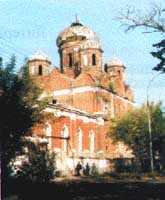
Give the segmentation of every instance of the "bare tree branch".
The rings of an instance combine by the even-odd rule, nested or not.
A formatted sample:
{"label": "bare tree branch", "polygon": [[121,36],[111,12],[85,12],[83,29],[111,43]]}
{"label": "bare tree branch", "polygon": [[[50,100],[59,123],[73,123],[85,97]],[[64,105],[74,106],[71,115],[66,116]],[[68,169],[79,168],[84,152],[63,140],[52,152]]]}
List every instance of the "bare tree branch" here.
{"label": "bare tree branch", "polygon": [[[133,7],[129,7],[116,18],[120,21],[121,25],[125,27],[125,32],[131,31],[136,29],[137,28],[141,28],[146,30],[141,32],[144,33],[153,33],[157,32],[163,34],[165,33],[165,8],[161,8],[161,7],[155,4],[150,11],[145,14],[141,13],[141,11],[136,9]],[[157,71],[163,71],[161,72],[165,73],[165,38],[158,43],[153,45],[156,49],[156,51],[151,52],[151,55],[156,58],[159,59],[159,62],[153,69]]]}
{"label": "bare tree branch", "polygon": [[123,25],[126,27],[125,32],[127,32],[135,29],[138,27],[144,28],[146,29],[150,29],[150,31],[148,32],[149,31],[144,32],[146,33],[158,32],[165,33],[165,9],[163,9],[156,5],[154,5],[154,6],[151,10],[151,11],[145,14],[141,14],[140,10],[136,10],[135,8],[128,7],[126,11],[121,13],[119,17],[116,18],[121,22],[122,26]]}

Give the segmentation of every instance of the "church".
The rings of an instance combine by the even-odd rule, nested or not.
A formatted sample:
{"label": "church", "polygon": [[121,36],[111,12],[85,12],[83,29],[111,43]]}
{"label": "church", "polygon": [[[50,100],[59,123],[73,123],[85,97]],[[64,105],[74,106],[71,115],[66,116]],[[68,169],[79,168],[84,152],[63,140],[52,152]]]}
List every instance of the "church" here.
{"label": "church", "polygon": [[54,67],[49,57],[45,53],[38,51],[33,55],[28,58],[28,64],[30,76],[35,80],[38,85],[43,91],[40,99],[46,97],[50,97],[50,103],[44,111],[46,113],[51,113],[51,117],[47,119],[42,123],[36,124],[32,129],[32,135],[28,138],[38,144],[46,144],[48,151],[52,151],[56,153],[56,166],[58,170],[64,174],[73,174],[76,165],[80,161],[82,165],[89,164],[90,166],[94,163],[100,173],[107,171],[110,167],[110,161],[117,158],[132,158],[132,151],[126,145],[121,142],[114,142],[108,134],[110,124],[112,119],[120,117],[134,107],[133,97],[133,93],[130,87],[125,82],[125,67],[122,61],[117,58],[113,58],[106,63],[103,63],[103,50],[100,40],[95,32],[88,27],[84,25],[77,19],[71,25],[63,30],[58,36],[56,42],[60,59],[60,67]]}

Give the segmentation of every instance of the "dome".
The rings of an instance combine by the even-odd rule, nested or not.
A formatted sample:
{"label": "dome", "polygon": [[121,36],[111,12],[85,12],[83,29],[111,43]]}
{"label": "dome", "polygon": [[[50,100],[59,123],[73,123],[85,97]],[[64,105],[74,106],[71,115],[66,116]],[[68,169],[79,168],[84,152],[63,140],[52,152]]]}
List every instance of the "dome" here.
{"label": "dome", "polygon": [[46,61],[51,62],[49,57],[43,52],[41,50],[37,50],[33,55],[29,57],[29,61],[38,60],[42,60]]}
{"label": "dome", "polygon": [[124,65],[124,64],[119,58],[115,57],[111,59],[107,64],[109,66],[119,66],[123,67]]}
{"label": "dome", "polygon": [[101,44],[99,39],[95,32],[93,32],[89,27],[82,25],[77,19],[76,22],[72,23],[68,28],[64,29],[65,30],[61,32],[57,38],[57,45],[58,47],[62,44],[66,42],[69,38],[72,38],[76,36],[82,37],[82,46],[83,48],[88,47],[100,48],[101,50]]}

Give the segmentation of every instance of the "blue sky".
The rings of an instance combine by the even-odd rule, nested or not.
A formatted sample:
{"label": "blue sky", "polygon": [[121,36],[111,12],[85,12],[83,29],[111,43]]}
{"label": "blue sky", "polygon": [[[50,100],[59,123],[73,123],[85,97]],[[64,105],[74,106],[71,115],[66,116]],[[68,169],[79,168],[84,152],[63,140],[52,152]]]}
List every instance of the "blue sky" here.
{"label": "blue sky", "polygon": [[[75,19],[75,15],[77,13],[82,23],[92,28],[97,33],[101,40],[104,53],[104,63],[114,56],[119,57],[125,64],[127,68],[126,71],[127,82],[131,85],[134,90],[136,104],[139,105],[146,100],[146,88],[150,79],[157,72],[151,71],[158,61],[149,54],[153,49],[152,44],[160,40],[163,36],[159,34],[142,34],[140,30],[128,33],[124,33],[124,28],[120,27],[120,23],[116,19],[120,12],[129,6],[133,6],[145,12],[151,8],[154,3],[156,3],[163,7],[163,0],[156,0],[154,1],[148,0],[97,0],[21,0],[0,0],[0,11],[1,15],[0,26],[0,53],[6,60],[14,53],[17,57],[17,68],[19,68],[23,62],[24,58],[34,53],[36,49],[41,49],[50,56],[55,66],[59,66],[59,58],[56,45],[56,39],[58,35],[63,29],[71,24]],[[162,101],[165,106],[165,75],[161,75],[154,81],[150,88],[149,100]]]}

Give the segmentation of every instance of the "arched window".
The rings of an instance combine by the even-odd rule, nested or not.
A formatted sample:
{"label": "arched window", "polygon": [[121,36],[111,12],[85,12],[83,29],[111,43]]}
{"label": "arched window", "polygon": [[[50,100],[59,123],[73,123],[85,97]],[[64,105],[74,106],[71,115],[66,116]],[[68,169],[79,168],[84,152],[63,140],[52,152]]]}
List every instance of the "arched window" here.
{"label": "arched window", "polygon": [[92,65],[96,65],[96,55],[94,54],[92,54]]}
{"label": "arched window", "polygon": [[82,130],[79,128],[76,135],[76,151],[78,155],[81,155],[83,148],[83,142],[82,144],[83,140]]}
{"label": "arched window", "polygon": [[93,154],[95,149],[95,135],[93,130],[92,129],[89,133],[89,150],[90,154]]}
{"label": "arched window", "polygon": [[67,143],[69,135],[69,131],[67,126],[65,124],[61,132],[62,146],[62,148],[63,152],[67,152],[67,147],[68,149],[67,144]]}
{"label": "arched window", "polygon": [[104,66],[104,71],[107,72],[108,67],[106,63]]}
{"label": "arched window", "polygon": [[69,67],[72,67],[73,65],[73,57],[72,53],[70,53],[68,54],[69,62]]}
{"label": "arched window", "polygon": [[42,65],[39,65],[38,72],[39,75],[42,75],[43,73]]}
{"label": "arched window", "polygon": [[52,137],[51,139],[52,135],[52,128],[50,123],[48,122],[46,122],[45,127],[45,135],[47,139],[48,143],[48,149],[51,149],[52,145]]}

